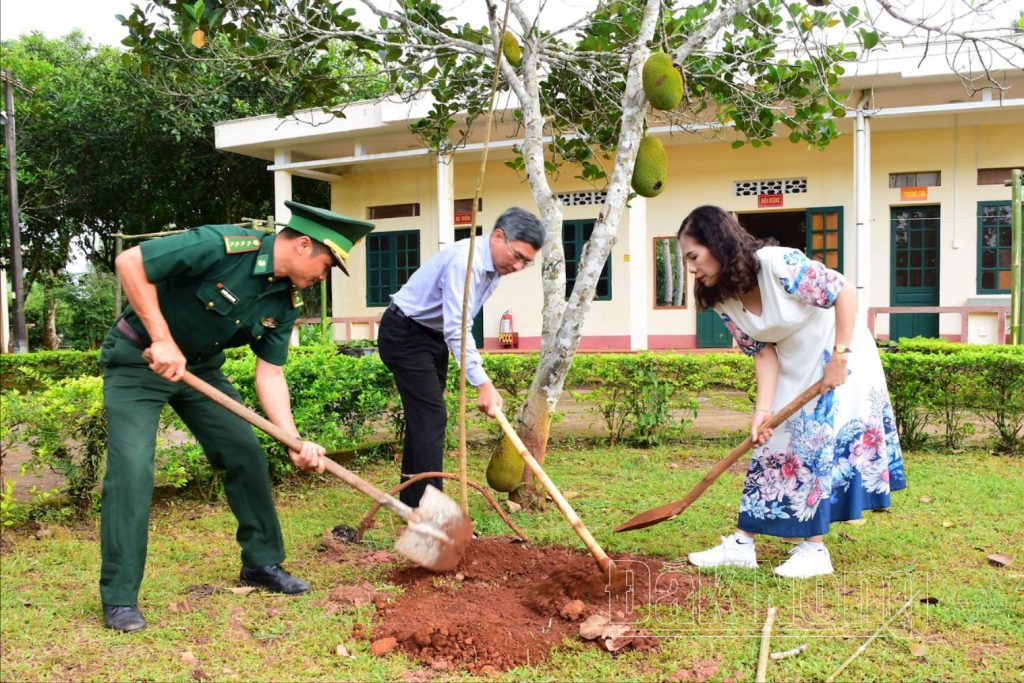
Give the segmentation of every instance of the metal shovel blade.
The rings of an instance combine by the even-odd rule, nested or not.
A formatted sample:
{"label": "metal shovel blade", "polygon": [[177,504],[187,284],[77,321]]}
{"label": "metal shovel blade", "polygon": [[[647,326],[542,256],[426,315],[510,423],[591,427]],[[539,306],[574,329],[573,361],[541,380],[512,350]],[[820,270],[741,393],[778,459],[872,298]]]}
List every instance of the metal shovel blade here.
{"label": "metal shovel blade", "polygon": [[472,537],[472,523],[456,502],[435,487],[427,485],[415,513],[419,520],[411,519],[399,535],[395,547],[398,552],[415,563],[433,571],[442,572],[452,570],[459,564]]}

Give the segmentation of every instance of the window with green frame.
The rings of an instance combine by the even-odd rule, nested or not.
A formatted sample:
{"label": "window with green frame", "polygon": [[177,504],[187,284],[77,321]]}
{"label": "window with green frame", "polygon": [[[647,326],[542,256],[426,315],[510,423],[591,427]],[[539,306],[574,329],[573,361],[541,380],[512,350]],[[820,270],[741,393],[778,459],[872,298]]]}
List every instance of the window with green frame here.
{"label": "window with green frame", "polygon": [[[566,280],[566,298],[568,298],[575,284],[579,263],[586,245],[593,231],[597,220],[591,219],[564,221],[562,237],[565,256]],[[607,259],[597,282],[594,300],[601,301],[611,300],[612,296],[611,283],[611,260]]]}
{"label": "window with green frame", "polygon": [[387,306],[390,302],[390,296],[398,291],[420,265],[420,238],[418,230],[372,233],[366,236],[367,262],[367,306]]}
{"label": "window with green frame", "polygon": [[829,268],[842,272],[843,262],[842,240],[843,236],[843,207],[818,207],[806,210],[806,230],[807,236],[806,253],[809,258],[819,261]]}
{"label": "window with green frame", "polygon": [[1012,272],[1011,243],[1011,201],[983,201],[978,203],[977,221],[978,229],[978,250],[977,289],[978,293],[1009,293],[1011,289]]}

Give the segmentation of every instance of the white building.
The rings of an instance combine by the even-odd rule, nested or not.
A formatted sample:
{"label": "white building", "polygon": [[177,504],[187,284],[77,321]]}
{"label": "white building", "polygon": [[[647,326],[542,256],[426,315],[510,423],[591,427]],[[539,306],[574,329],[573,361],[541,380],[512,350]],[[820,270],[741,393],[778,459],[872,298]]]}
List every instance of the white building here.
{"label": "white building", "polygon": [[[694,134],[654,127],[670,154],[667,190],[654,199],[635,198],[626,212],[587,322],[581,350],[681,349],[732,344],[715,314],[695,311],[690,279],[680,293],[666,292],[664,257],[675,258],[671,240],[685,214],[698,204],[713,203],[735,212],[748,230],[800,248],[844,272],[859,287],[862,308],[937,306],[958,309],[946,314],[879,315],[875,331],[878,336],[938,335],[955,340],[989,343],[1001,340],[1006,319],[990,307],[1008,307],[1010,287],[1010,188],[1003,186],[1012,168],[1024,167],[1024,71],[1008,67],[996,73],[1006,90],[984,88],[970,95],[941,56],[921,60],[921,46],[885,51],[868,63],[851,65],[841,86],[849,95],[847,116],[837,122],[842,135],[822,152],[778,138],[771,147],[730,149],[731,137],[712,130]],[[332,211],[375,222],[378,228],[352,253],[349,278],[332,278],[333,315],[352,321],[336,334],[365,337],[407,275],[445,245],[468,234],[468,213],[479,173],[482,134],[455,155],[452,164],[438,163],[408,130],[427,108],[386,102],[349,105],[344,119],[309,111],[287,121],[268,116],[219,123],[216,128],[217,148],[267,160],[274,176],[277,220],[286,221],[293,174],[331,183]],[[499,319],[506,309],[513,314],[521,348],[539,348],[542,294],[539,267],[517,275],[486,303],[476,333],[484,348],[496,348]],[[477,224],[488,230],[500,212],[512,205],[534,208],[529,188],[503,163],[514,156],[511,125],[498,125],[493,133]],[[565,205],[563,233],[570,286],[579,252],[603,200],[601,192],[572,177],[570,171],[552,183]]]}

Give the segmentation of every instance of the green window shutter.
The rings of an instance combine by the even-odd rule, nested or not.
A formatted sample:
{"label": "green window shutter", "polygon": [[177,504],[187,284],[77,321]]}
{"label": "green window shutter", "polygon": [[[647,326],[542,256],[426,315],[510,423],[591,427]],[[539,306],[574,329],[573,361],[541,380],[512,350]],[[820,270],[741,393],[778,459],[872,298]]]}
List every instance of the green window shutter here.
{"label": "green window shutter", "polygon": [[[584,248],[592,233],[596,223],[594,219],[563,221],[563,247],[565,255],[566,279],[565,297],[568,298],[574,286]],[[609,258],[605,263],[597,283],[594,301],[607,301],[612,299],[611,278],[611,259]]]}
{"label": "green window shutter", "polygon": [[390,296],[399,290],[420,265],[420,239],[418,230],[372,233],[366,236],[367,260],[367,306],[374,307],[387,306],[390,302]]}
{"label": "green window shutter", "polygon": [[1012,280],[1011,217],[1011,201],[983,201],[978,203],[977,220],[978,233],[977,290],[978,294],[993,294],[1010,293]]}

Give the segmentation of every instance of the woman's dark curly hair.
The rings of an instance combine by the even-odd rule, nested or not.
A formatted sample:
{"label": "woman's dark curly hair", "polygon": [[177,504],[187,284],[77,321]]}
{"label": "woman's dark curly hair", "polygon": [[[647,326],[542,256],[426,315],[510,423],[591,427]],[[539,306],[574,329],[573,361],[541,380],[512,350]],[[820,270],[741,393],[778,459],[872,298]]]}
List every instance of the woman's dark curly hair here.
{"label": "woman's dark curly hair", "polygon": [[688,236],[708,249],[722,266],[718,280],[713,286],[706,286],[697,281],[695,288],[695,298],[700,308],[709,309],[721,301],[736,298],[757,286],[757,277],[761,266],[755,252],[767,242],[755,238],[743,228],[731,214],[716,206],[706,205],[694,209],[683,221],[677,235],[677,239]]}

